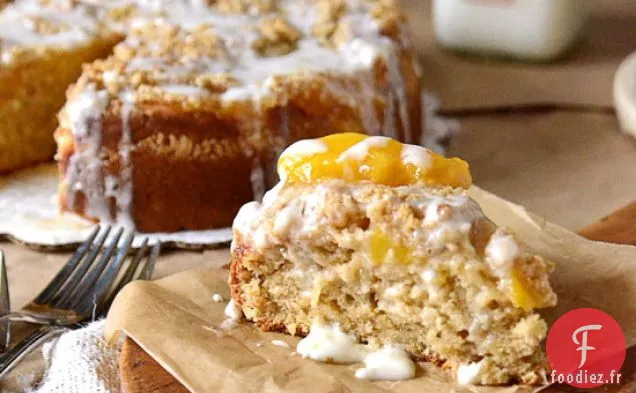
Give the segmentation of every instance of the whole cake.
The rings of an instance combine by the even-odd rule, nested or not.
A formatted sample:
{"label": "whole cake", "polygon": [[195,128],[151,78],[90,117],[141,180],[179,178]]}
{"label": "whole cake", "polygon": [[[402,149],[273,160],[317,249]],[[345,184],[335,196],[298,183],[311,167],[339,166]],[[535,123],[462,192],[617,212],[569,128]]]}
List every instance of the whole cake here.
{"label": "whole cake", "polygon": [[362,132],[374,135],[385,135],[416,143],[421,139],[420,85],[416,58],[407,24],[395,0],[23,0],[14,0],[0,10],[0,121],[0,172],[49,158],[52,152],[53,113],[65,102],[61,93],[80,73],[80,63],[96,60],[84,66],[77,82],[68,90],[66,102],[59,115],[59,127],[56,133],[61,181],[59,193],[61,208],[95,220],[113,222],[147,232],[171,231],[229,226],[240,205],[261,195],[275,180],[275,159],[282,149],[296,140],[325,135],[325,130]]}
{"label": "whole cake", "polygon": [[[352,362],[369,359],[341,352],[333,342],[361,341],[378,357],[403,349],[416,360],[430,360],[451,370],[459,382],[476,384],[543,383],[548,365],[540,344],[547,334],[547,325],[534,310],[555,305],[557,299],[547,279],[554,265],[531,253],[506,228],[498,228],[465,193],[472,180],[466,163],[458,159],[447,159],[418,146],[405,145],[385,137],[369,137],[358,134],[336,134],[321,139],[296,142],[283,153],[277,165],[281,182],[264,196],[263,203],[251,202],[242,207],[234,222],[230,282],[233,304],[261,329],[308,337],[298,345],[298,353],[319,360]],[[364,368],[357,376],[365,377],[370,372]]]}

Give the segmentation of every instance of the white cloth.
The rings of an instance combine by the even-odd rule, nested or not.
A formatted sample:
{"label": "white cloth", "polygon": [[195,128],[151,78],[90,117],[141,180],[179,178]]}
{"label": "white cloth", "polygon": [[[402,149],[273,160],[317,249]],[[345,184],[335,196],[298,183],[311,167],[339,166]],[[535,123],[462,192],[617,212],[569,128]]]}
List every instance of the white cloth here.
{"label": "white cloth", "polygon": [[36,387],[25,387],[24,393],[120,393],[119,363],[120,347],[111,345],[103,340],[104,321],[97,321],[81,329],[65,333],[58,338],[43,345],[42,350],[46,364],[46,370],[42,379]]}

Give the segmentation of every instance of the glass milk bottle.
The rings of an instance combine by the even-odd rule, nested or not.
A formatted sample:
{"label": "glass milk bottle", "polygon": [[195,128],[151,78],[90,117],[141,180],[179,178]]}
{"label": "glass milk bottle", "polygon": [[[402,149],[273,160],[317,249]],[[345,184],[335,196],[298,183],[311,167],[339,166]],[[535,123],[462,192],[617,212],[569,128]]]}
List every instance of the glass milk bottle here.
{"label": "glass milk bottle", "polygon": [[435,32],[439,44],[450,49],[487,56],[500,56],[532,61],[548,61],[554,59],[569,49],[579,36],[587,20],[589,5],[588,0],[433,0],[433,15]]}

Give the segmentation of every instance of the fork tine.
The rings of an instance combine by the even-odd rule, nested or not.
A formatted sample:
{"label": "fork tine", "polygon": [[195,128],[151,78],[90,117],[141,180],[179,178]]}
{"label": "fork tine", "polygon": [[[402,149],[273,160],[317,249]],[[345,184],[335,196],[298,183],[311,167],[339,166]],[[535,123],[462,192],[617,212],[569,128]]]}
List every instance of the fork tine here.
{"label": "fork tine", "polygon": [[[87,239],[83,242],[70,259],[56,275],[42,292],[35,298],[34,302],[38,304],[43,304],[48,303],[51,299],[68,279],[73,272],[80,261],[90,249],[95,238],[102,228],[98,225],[92,232]],[[107,232],[110,229],[106,228]]]}
{"label": "fork tine", "polygon": [[[10,298],[6,268],[3,252],[0,249],[0,316],[9,314],[11,310],[10,305]],[[10,320],[0,322],[0,352],[4,352],[8,349],[10,341]]]}
{"label": "fork tine", "polygon": [[133,280],[134,277],[142,257],[148,252],[148,238],[144,238],[137,252],[129,264],[123,276],[110,292],[107,297],[100,306],[97,311],[98,316],[105,316],[116,296],[126,284]]}
{"label": "fork tine", "polygon": [[90,250],[87,256],[80,261],[72,275],[65,280],[65,282],[61,283],[59,290],[57,292],[47,303],[57,308],[67,299],[77,286],[82,279],[90,269],[100,252],[111,231],[111,227],[107,226],[99,237],[94,243],[90,245]]}
{"label": "fork tine", "polygon": [[77,304],[71,305],[80,315],[84,315],[95,305],[96,309],[101,308],[100,304],[102,303],[104,298],[108,295],[110,289],[127,256],[134,238],[134,233],[130,233],[126,238],[123,245],[119,249],[113,261],[109,263],[103,273],[90,291],[93,296],[84,296],[79,298]]}
{"label": "fork tine", "polygon": [[73,308],[86,297],[91,294],[95,294],[93,287],[98,278],[102,273],[110,261],[112,256],[117,248],[124,229],[120,227],[109,245],[96,263],[91,263],[91,267],[85,271],[85,273],[74,286],[67,288],[65,295],[58,302],[54,304],[54,307],[64,308],[68,309]]}
{"label": "fork tine", "polygon": [[119,290],[129,282],[134,280],[136,275],[137,270],[142,258],[148,253],[149,246],[148,245],[148,238],[145,238],[142,243],[141,247],[131,262],[124,276],[120,281],[117,289]]}
{"label": "fork tine", "polygon": [[138,279],[145,280],[149,280],[152,275],[156,261],[160,252],[160,242],[157,242],[152,248],[150,254],[144,267],[139,275]]}

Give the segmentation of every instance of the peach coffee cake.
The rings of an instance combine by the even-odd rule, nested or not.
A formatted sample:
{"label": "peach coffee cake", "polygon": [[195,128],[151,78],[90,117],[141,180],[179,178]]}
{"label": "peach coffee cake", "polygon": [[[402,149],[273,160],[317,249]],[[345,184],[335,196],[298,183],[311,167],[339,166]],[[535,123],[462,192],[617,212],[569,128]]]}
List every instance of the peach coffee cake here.
{"label": "peach coffee cake", "polygon": [[[59,194],[61,208],[93,220],[113,222],[149,233],[227,227],[242,204],[258,197],[275,182],[276,157],[289,144],[300,139],[324,136],[327,129],[334,132],[355,131],[373,135],[385,135],[412,143],[420,143],[422,122],[418,68],[410,32],[396,0],[11,0],[0,12],[0,173],[50,158],[54,148],[50,133],[55,126],[54,113],[62,106],[55,138],[61,176]],[[73,82],[65,97],[62,92]]]}
{"label": "peach coffee cake", "polygon": [[385,137],[347,133],[293,143],[281,156],[277,166],[281,182],[266,194],[262,202],[251,202],[242,207],[234,222],[230,282],[234,315],[241,313],[261,329],[305,336],[296,349],[299,354],[317,360],[348,363],[365,362],[365,367],[356,371],[356,377],[374,379],[400,379],[412,377],[415,371],[408,358],[431,361],[450,370],[458,382],[472,384],[542,383],[549,368],[541,344],[547,333],[547,324],[534,310],[555,305],[557,299],[548,280],[554,264],[530,253],[510,231],[496,226],[465,193],[472,180],[466,163],[458,159],[447,159],[418,146],[403,144]]}

